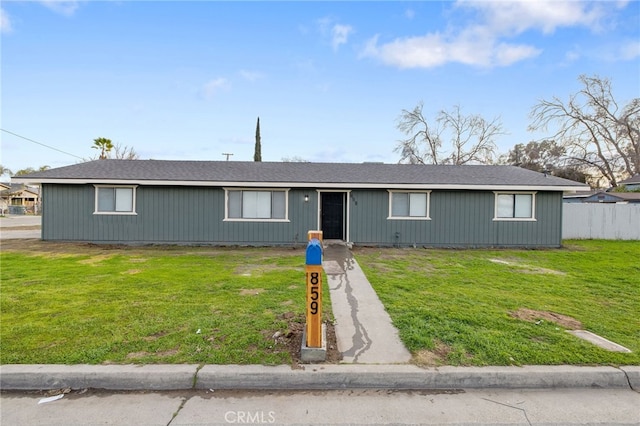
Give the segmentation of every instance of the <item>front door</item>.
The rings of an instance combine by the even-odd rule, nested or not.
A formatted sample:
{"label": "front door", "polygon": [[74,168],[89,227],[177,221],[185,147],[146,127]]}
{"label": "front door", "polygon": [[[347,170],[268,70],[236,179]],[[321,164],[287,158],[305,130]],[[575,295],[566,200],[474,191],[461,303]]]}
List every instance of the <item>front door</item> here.
{"label": "front door", "polygon": [[344,240],[344,236],[345,198],[345,193],[341,192],[321,192],[321,229],[323,232],[323,239],[333,239]]}

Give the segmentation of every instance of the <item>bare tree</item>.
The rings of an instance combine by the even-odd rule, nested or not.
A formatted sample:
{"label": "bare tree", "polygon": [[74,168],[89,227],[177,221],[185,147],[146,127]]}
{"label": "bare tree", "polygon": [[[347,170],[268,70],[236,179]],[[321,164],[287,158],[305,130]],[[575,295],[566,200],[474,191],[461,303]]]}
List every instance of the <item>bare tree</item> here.
{"label": "bare tree", "polygon": [[545,173],[549,173],[555,176],[561,177],[585,183],[588,177],[578,169],[574,161],[567,158],[566,153],[566,149],[552,140],[543,140],[541,141],[531,141],[525,145],[521,143],[516,145],[505,155],[500,157],[499,163],[512,165],[527,169]]}
{"label": "bare tree", "polygon": [[580,164],[583,171],[591,173],[595,172],[608,180],[611,186],[616,187],[619,179],[639,173],[640,169],[640,98],[635,98],[622,107],[613,96],[610,80],[596,76],[591,77],[582,75],[578,78],[584,87],[576,93],[571,94],[566,102],[556,97],[549,100],[542,100],[531,109],[530,116],[532,120],[529,130],[547,130],[552,127],[553,134],[549,136],[565,148],[569,158]]}
{"label": "bare tree", "polygon": [[[136,160],[140,158],[138,153],[131,147],[125,146],[118,143],[114,144],[113,158],[117,159]],[[111,155],[108,156],[111,158]]]}
{"label": "bare tree", "polygon": [[309,161],[301,157],[297,156],[293,156],[291,157],[282,157],[281,160],[283,162],[297,162],[308,163]]}
{"label": "bare tree", "polygon": [[[478,115],[464,115],[460,106],[456,104],[450,111],[441,110],[436,117],[435,121],[432,125],[423,115],[423,102],[421,101],[412,111],[403,110],[398,120],[397,128],[410,137],[398,142],[394,152],[399,152],[401,156],[400,162],[407,162],[411,164],[451,164],[460,165],[472,163],[489,164],[494,162],[496,149],[495,138],[503,134],[501,120],[497,117],[489,121]],[[444,148],[444,140],[448,140],[448,146]]]}
{"label": "bare tree", "polygon": [[110,139],[104,138],[94,139],[93,149],[98,149],[101,153],[97,156],[91,157],[87,159],[83,159],[83,161],[93,161],[99,159],[117,159],[136,160],[140,159],[139,154],[131,147],[117,143],[114,144]]}

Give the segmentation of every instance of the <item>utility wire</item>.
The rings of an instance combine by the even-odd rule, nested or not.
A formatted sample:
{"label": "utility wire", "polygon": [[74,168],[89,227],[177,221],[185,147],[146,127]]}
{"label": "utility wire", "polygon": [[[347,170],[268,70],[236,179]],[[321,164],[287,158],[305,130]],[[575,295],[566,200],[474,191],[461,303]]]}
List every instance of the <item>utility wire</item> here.
{"label": "utility wire", "polygon": [[45,147],[59,152],[79,159],[84,160],[84,158],[78,156],[64,151],[54,147],[45,144],[26,137],[20,135],[10,131],[0,128],[0,130],[7,133],[28,141]]}

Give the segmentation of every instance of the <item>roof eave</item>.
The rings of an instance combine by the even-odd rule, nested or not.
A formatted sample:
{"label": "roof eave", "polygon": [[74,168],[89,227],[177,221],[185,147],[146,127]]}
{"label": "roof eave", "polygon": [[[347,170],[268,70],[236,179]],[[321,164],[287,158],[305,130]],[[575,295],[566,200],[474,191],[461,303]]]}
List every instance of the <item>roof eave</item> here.
{"label": "roof eave", "polygon": [[430,183],[357,183],[323,182],[273,182],[261,181],[257,182],[249,181],[212,181],[156,180],[124,179],[72,179],[50,178],[28,178],[14,178],[15,182],[42,184],[97,184],[167,186],[193,186],[226,187],[285,188],[307,188],[330,189],[342,188],[349,189],[415,189],[476,190],[505,191],[554,191],[573,192],[590,188],[586,185],[524,185],[502,184],[497,185],[485,184],[452,184]]}

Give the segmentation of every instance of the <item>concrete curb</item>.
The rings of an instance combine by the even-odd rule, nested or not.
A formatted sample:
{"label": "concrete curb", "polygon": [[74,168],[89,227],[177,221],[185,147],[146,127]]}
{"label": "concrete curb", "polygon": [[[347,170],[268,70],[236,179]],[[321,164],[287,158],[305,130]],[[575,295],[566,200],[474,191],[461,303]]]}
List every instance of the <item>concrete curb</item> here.
{"label": "concrete curb", "polygon": [[640,392],[640,366],[624,366],[619,369],[624,371],[626,375],[629,382],[630,387],[635,391]]}
{"label": "concrete curb", "polygon": [[14,364],[0,366],[0,390],[39,390],[69,388],[76,389],[90,388],[116,390],[177,390],[193,388],[195,377],[198,369],[198,365],[79,365],[25,365]]}
{"label": "concrete curb", "polygon": [[239,389],[243,390],[260,389],[278,390],[293,389],[324,390],[357,388],[386,389],[542,389],[565,388],[625,388],[640,389],[640,367],[635,366],[622,368],[604,367],[550,366],[498,367],[445,367],[425,369],[412,365],[368,365],[364,364],[314,365],[305,365],[303,369],[292,370],[290,366],[230,365],[207,365],[201,368],[196,365],[97,365],[14,365],[0,365],[0,388],[4,390],[38,390],[68,388],[77,389],[90,388],[114,390]]}

